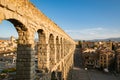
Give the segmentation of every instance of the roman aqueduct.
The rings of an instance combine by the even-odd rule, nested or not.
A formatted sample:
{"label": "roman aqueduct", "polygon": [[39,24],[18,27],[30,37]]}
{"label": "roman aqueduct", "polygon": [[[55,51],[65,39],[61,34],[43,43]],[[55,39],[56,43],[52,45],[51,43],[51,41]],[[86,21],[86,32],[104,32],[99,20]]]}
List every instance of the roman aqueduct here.
{"label": "roman aqueduct", "polygon": [[[73,66],[73,55],[75,47],[75,43],[61,28],[46,16],[31,3],[30,4],[29,0],[0,0],[0,22],[2,22],[4,20],[10,21],[14,26],[16,29],[18,33],[18,40],[17,57],[16,70],[17,68],[16,75],[16,80],[35,80],[35,74],[36,76],[35,69],[35,52],[39,53],[38,54],[38,69],[42,70],[45,73],[50,73],[54,72],[55,73],[60,72],[62,76],[62,80],[66,80],[67,76],[67,74],[72,66]],[[35,51],[35,46],[34,42],[35,34],[37,32],[39,37],[39,41],[37,45],[37,51]]]}

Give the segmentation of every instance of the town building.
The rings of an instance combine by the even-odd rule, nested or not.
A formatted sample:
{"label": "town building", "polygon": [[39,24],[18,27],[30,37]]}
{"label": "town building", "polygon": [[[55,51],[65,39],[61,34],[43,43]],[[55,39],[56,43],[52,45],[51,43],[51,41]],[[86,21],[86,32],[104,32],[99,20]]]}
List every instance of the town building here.
{"label": "town building", "polygon": [[10,40],[0,40],[0,53],[6,52],[10,51],[8,52],[12,51],[16,51],[17,47],[17,42],[15,38],[13,37],[11,37]]}
{"label": "town building", "polygon": [[114,63],[115,55],[115,53],[112,49],[112,42],[110,41],[104,42],[106,41],[102,42],[104,41],[100,42],[94,42],[94,44],[89,42],[88,44],[88,42],[81,45],[84,46],[82,51],[82,55],[84,67],[91,68],[95,68],[106,69],[110,69],[112,64]]}
{"label": "town building", "polygon": [[120,72],[120,49],[119,47],[116,51],[116,71],[119,72]]}
{"label": "town building", "polygon": [[94,48],[94,42],[87,41],[83,41],[81,42],[82,48],[82,49],[87,48]]}
{"label": "town building", "polygon": [[86,50],[84,50],[82,54],[83,60],[83,65],[88,68],[93,68],[98,67],[99,63],[98,65],[98,57],[99,59],[98,52],[97,54],[95,49],[90,49],[86,48]]}
{"label": "town building", "polygon": [[113,51],[108,48],[104,48],[106,49],[102,49],[98,51],[99,55],[99,64],[100,68],[104,69],[105,68],[109,69],[110,65],[113,64],[115,55],[114,51]]}

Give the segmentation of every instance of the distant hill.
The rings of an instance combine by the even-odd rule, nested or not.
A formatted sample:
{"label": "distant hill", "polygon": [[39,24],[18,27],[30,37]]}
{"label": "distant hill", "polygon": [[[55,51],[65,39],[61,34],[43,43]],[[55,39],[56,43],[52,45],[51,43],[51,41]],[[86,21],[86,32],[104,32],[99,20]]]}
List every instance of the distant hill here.
{"label": "distant hill", "polygon": [[9,40],[9,38],[6,38],[0,37],[0,40]]}
{"label": "distant hill", "polygon": [[[104,39],[100,39],[88,40],[84,40],[87,41],[110,41],[108,40],[115,41],[119,41],[120,43],[120,37],[116,38],[110,38]],[[81,40],[75,39],[75,41],[79,41]],[[82,41],[83,41],[83,40],[82,39]]]}
{"label": "distant hill", "polygon": [[91,41],[110,41],[108,40],[115,41],[120,41],[120,38],[109,38],[105,39],[95,39]]}

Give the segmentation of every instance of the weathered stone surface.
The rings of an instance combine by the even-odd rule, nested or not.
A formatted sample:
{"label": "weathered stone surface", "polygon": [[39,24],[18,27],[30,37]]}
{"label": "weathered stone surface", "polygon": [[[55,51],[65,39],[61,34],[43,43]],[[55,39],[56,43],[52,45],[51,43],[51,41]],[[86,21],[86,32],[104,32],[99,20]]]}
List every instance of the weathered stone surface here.
{"label": "weathered stone surface", "polygon": [[6,4],[6,0],[0,0],[0,5],[4,7],[5,5],[6,7],[7,2]]}
{"label": "weathered stone surface", "polygon": [[5,17],[3,13],[0,13],[0,23],[4,18]]}

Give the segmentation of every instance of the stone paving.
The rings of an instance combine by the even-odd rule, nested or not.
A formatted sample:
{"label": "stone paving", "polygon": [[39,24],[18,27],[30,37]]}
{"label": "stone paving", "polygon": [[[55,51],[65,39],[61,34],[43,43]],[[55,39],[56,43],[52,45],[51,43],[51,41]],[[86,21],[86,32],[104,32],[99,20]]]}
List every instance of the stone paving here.
{"label": "stone paving", "polygon": [[79,68],[74,68],[73,71],[72,76],[72,80],[90,80],[89,77],[88,73],[86,73],[88,72],[84,70]]}
{"label": "stone paving", "polygon": [[106,73],[101,71],[93,70],[88,70],[88,75],[89,73],[90,80],[120,80],[120,76],[115,76],[114,74],[110,73]]}
{"label": "stone paving", "polygon": [[86,70],[78,68],[73,68],[71,80],[120,80],[120,75],[115,76],[114,74],[110,73],[106,73],[101,71],[95,70]]}

